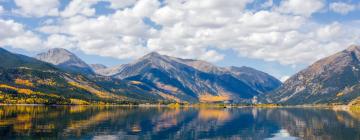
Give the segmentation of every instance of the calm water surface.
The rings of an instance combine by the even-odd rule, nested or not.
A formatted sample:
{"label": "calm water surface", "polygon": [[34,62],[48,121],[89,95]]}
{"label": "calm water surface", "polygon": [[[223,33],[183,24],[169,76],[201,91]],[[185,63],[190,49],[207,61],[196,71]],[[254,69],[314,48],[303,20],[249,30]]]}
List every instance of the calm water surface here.
{"label": "calm water surface", "polygon": [[43,139],[91,139],[98,140],[127,139],[132,140],[153,139],[157,140],[166,139],[179,139],[183,140],[190,139],[252,139],[259,140],[263,139],[276,140],[310,139],[324,139],[345,140],[360,139],[360,112],[338,111],[323,109],[276,108],[278,109],[245,108],[213,109],[180,108],[176,109],[163,107],[159,108],[155,107],[131,107],[77,106],[0,106],[0,139],[32,139],[36,140]]}

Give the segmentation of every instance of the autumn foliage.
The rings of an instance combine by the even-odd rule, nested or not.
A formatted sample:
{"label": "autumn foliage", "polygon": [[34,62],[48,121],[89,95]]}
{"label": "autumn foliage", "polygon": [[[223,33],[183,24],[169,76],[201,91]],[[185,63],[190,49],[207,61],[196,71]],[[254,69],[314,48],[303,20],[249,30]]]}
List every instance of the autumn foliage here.
{"label": "autumn foliage", "polygon": [[230,99],[230,97],[226,96],[218,96],[206,95],[202,95],[204,96],[200,96],[200,101],[203,102],[217,102],[226,101]]}
{"label": "autumn foliage", "polygon": [[19,79],[15,79],[15,83],[19,85],[24,85],[29,87],[33,87],[34,85],[31,81],[27,80]]}

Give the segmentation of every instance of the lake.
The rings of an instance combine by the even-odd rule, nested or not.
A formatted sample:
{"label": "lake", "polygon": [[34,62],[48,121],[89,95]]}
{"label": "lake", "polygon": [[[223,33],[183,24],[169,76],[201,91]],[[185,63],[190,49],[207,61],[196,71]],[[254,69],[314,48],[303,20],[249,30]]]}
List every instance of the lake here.
{"label": "lake", "polygon": [[157,140],[166,139],[177,139],[181,140],[192,139],[246,139],[263,140],[261,139],[276,140],[311,139],[324,139],[345,140],[360,139],[360,112],[342,111],[336,111],[328,109],[283,108],[218,108],[178,108],[156,107],[131,107],[109,106],[0,106],[0,139],[31,139],[35,140],[44,139],[76,139],[111,140],[115,139],[142,140],[153,139]]}

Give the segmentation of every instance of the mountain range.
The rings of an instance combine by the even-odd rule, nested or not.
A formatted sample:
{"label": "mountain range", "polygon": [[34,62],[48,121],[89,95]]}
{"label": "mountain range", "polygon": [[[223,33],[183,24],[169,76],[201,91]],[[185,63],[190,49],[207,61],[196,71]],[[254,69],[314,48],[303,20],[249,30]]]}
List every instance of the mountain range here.
{"label": "mountain range", "polygon": [[139,103],[180,102],[184,103],[215,102],[244,103],[252,103],[255,96],[262,103],[270,103],[296,105],[309,104],[358,104],[360,92],[359,62],[360,56],[360,46],[352,46],[347,49],[318,61],[293,76],[283,83],[268,74],[249,67],[220,67],[205,61],[189,59],[183,59],[160,54],[156,52],[152,52],[132,62],[111,67],[100,64],[87,64],[73,53],[67,50],[56,48],[32,57],[12,53],[0,48],[0,90],[0,102],[9,103],[33,103],[56,104],[70,104]]}
{"label": "mountain range", "polygon": [[203,61],[187,59],[182,59],[159,54],[155,52],[150,53],[137,60],[128,64],[124,64],[112,67],[107,67],[100,64],[94,64],[88,65],[74,54],[64,49],[55,48],[44,53],[38,54],[35,58],[39,60],[53,64],[61,69],[73,72],[81,73],[90,77],[108,77],[129,83],[139,87],[162,100],[166,100],[180,102],[191,102],[189,103],[204,102],[231,101],[240,102],[248,102],[255,96],[266,93],[280,86],[282,83],[275,78],[267,74],[248,67],[225,67],[227,68],[218,67],[210,63]]}
{"label": "mountain range", "polygon": [[247,67],[218,67],[210,63],[204,61],[187,59],[182,59],[158,54],[160,53],[152,52],[137,60],[131,63],[103,69],[98,71],[98,74],[115,78],[127,81],[135,81],[147,85],[156,90],[169,96],[177,101],[204,102],[232,100],[237,101],[244,101],[250,99],[255,96],[266,93],[280,86],[282,83],[275,78],[263,72]]}

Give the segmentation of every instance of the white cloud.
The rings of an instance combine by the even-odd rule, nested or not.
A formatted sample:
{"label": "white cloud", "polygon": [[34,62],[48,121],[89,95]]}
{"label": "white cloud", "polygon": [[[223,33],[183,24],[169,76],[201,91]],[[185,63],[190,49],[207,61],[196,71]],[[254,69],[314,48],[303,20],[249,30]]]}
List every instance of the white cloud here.
{"label": "white cloud", "polygon": [[182,3],[188,9],[195,9],[200,11],[203,10],[216,10],[224,8],[222,9],[224,10],[231,10],[240,11],[244,10],[244,9],[248,3],[250,3],[254,0],[228,0],[225,2],[221,0],[199,0],[195,1],[191,0],[185,0],[181,1],[169,2],[171,4],[175,3],[177,4]]}
{"label": "white cloud", "polygon": [[75,45],[75,41],[71,38],[67,36],[58,34],[53,34],[49,36],[44,44],[45,47],[50,48],[62,48],[71,49],[76,47]]}
{"label": "white cloud", "polygon": [[94,15],[96,11],[95,8],[91,7],[93,5],[100,1],[98,0],[72,0],[66,8],[61,12],[61,16],[65,17],[69,17],[77,15],[89,16],[93,16]]}
{"label": "white cloud", "polygon": [[284,15],[276,12],[264,11],[260,11],[256,12],[248,12],[244,14],[238,18],[238,21],[243,28],[248,31],[246,32],[262,32],[281,31],[285,31],[297,29],[303,25],[306,21],[306,19],[300,16],[296,16]]}
{"label": "white cloud", "polygon": [[324,6],[324,0],[285,0],[281,1],[280,5],[276,10],[283,13],[288,13],[296,15],[309,16],[313,15],[312,14],[317,12],[321,10]]}
{"label": "white cloud", "polygon": [[[175,2],[170,2],[165,6],[156,11],[152,18],[157,23],[163,25],[163,29],[159,33],[158,37],[149,39],[148,46],[150,49],[163,51],[176,56],[182,56],[178,54],[193,54],[184,50],[195,50],[200,53],[194,55],[204,54],[210,47],[214,47],[218,49],[231,49],[239,52],[242,56],[270,61],[276,61],[286,65],[303,64],[309,64],[323,57],[345,48],[349,44],[358,42],[356,37],[360,33],[356,32],[350,33],[341,27],[342,25],[338,23],[328,24],[317,24],[311,21],[309,17],[314,13],[320,11],[324,6],[323,0],[310,0],[304,1],[288,0],[281,2],[280,6],[276,7],[271,10],[249,11],[240,8],[233,10],[232,6],[237,7],[242,7],[234,4],[223,6],[215,1],[184,1],[180,4]],[[189,56],[182,55],[184,58]],[[198,57],[202,59],[205,57]]]}
{"label": "white cloud", "polygon": [[[279,56],[270,56],[267,58],[261,55],[257,51],[263,47],[267,46],[271,47],[285,44],[290,46],[295,44],[298,41],[291,37],[296,33],[290,31],[300,28],[305,22],[307,20],[300,16],[283,15],[275,12],[264,11],[252,12],[239,11],[239,14],[234,14],[232,18],[227,18],[225,13],[223,17],[218,17],[227,20],[226,22],[221,22],[221,19],[217,24],[215,19],[199,19],[203,13],[198,14],[188,14],[188,9],[184,10],[178,10],[182,8],[173,8],[169,6],[158,9],[162,12],[165,8],[165,11],[180,11],[180,16],[158,16],[158,10],[152,20],[160,24],[165,25],[158,38],[153,39],[149,39],[148,44],[150,49],[164,51],[176,56],[189,57],[181,54],[200,55],[207,51],[208,46],[214,46],[220,49],[233,49],[239,51],[244,56],[255,58],[268,59],[274,61],[281,61]],[[196,50],[197,53],[191,53],[183,50]],[[222,59],[220,53],[217,58],[220,58],[212,61],[217,61]],[[205,57],[199,56],[200,59],[206,60]],[[283,41],[283,37],[287,37],[287,40]],[[283,35],[287,32],[289,32],[288,36]],[[194,23],[195,18],[199,20]],[[178,52],[180,54],[175,54],[174,52]]]}
{"label": "white cloud", "polygon": [[171,8],[168,5],[157,10],[152,17],[153,20],[160,24],[167,26],[171,26],[179,22],[183,19],[184,19],[185,13],[183,11]]}
{"label": "white cloud", "polygon": [[14,10],[14,12],[24,16],[33,16],[37,17],[48,16],[57,16],[58,14],[58,8],[59,4],[60,4],[58,0],[15,0],[15,3],[17,7],[19,7],[20,8]]}
{"label": "white cloud", "polygon": [[37,35],[30,31],[26,31],[26,30],[23,25],[12,20],[4,20],[0,19],[0,28],[3,30],[0,30],[0,46],[11,46],[15,48],[20,48],[31,51],[40,49],[42,45],[42,41]]}
{"label": "white cloud", "polygon": [[331,3],[329,6],[330,10],[332,10],[334,12],[345,15],[350,12],[356,9],[356,6],[351,4],[349,4],[342,2],[333,2],[335,3]]}
{"label": "white cloud", "polygon": [[[161,3],[156,0],[127,0],[120,4],[118,0],[103,0],[110,2],[110,8],[115,9],[114,13],[103,15],[96,15],[94,5],[102,0],[72,0],[61,13],[58,19],[47,22],[35,30],[50,35],[41,39],[33,32],[27,31],[21,24],[4,22],[0,24],[6,30],[0,30],[0,39],[5,33],[6,38],[12,38],[13,41],[6,39],[8,44],[13,44],[17,47],[25,45],[17,43],[14,39],[26,34],[29,38],[33,37],[31,42],[27,42],[28,46],[39,44],[44,47],[62,47],[80,50],[88,54],[113,57],[121,59],[130,58],[137,58],[151,51],[157,51],[164,54],[185,58],[192,58],[215,62],[223,60],[225,54],[221,54],[219,50],[229,50],[237,52],[241,56],[269,61],[275,61],[286,65],[309,64],[323,57],[345,48],[350,44],[360,43],[360,32],[357,26],[350,26],[340,22],[328,23],[317,23],[313,21],[311,15],[323,9],[324,4],[323,0],[285,0],[276,5],[270,0],[263,3],[265,9],[260,10],[246,9],[247,5],[253,2],[252,0],[208,0],[168,0]],[[161,29],[155,29],[150,25],[144,23],[144,17],[148,17],[157,24],[161,26]]]}
{"label": "white cloud", "polygon": [[110,3],[110,8],[117,9],[126,8],[130,6],[135,4],[137,0],[108,0]]}
{"label": "white cloud", "polygon": [[135,16],[142,17],[147,17],[153,14],[156,9],[160,6],[160,2],[157,0],[139,0],[132,9],[133,12]]}
{"label": "white cloud", "polygon": [[79,38],[94,38],[92,39],[101,38],[105,38],[120,37],[125,35],[130,36],[136,36],[140,37],[150,35],[150,28],[143,22],[141,18],[134,16],[132,12],[128,10],[119,11],[112,15],[108,16],[102,16],[95,18],[90,18],[90,19],[82,17],[73,17],[69,19],[64,21],[62,25],[62,32],[73,35]]}
{"label": "white cloud", "polygon": [[[69,12],[73,14],[69,14],[55,25],[45,25],[37,30],[50,34],[56,33],[56,36],[49,36],[47,46],[51,46],[52,42],[58,42],[58,44],[62,44],[71,48],[74,46],[78,47],[77,49],[81,50],[86,53],[113,57],[121,59],[128,58],[135,58],[145,54],[149,50],[145,47],[146,43],[145,38],[149,37],[156,31],[143,22],[143,15],[139,14],[135,9],[126,8],[121,10],[117,10],[114,14],[91,17],[87,17],[87,15],[80,14],[77,12]],[[90,5],[97,4],[94,0],[92,4],[88,3],[87,7],[91,7]],[[64,34],[67,36],[60,36],[57,34]],[[141,7],[145,9],[147,7]],[[67,9],[73,9],[72,7]],[[152,14],[151,12],[146,14]]]}
{"label": "white cloud", "polygon": [[32,51],[44,49],[42,44],[42,40],[36,35],[31,32],[26,32],[23,34],[12,38],[8,38],[6,39],[1,41],[0,45],[4,45],[4,46],[8,45],[13,47],[16,48],[20,48],[25,50]]}
{"label": "white cloud", "polygon": [[121,38],[99,39],[83,40],[79,42],[78,46],[82,46],[79,48],[84,52],[88,54],[96,54],[101,56],[105,56],[117,58],[121,59],[130,58],[136,58],[140,57],[149,51],[142,45],[144,41],[138,38],[127,36],[125,36]]}
{"label": "white cloud", "polygon": [[213,50],[208,50],[210,51],[206,51],[203,55],[199,55],[202,56],[198,59],[206,60],[212,62],[214,62],[219,61],[224,59],[224,55],[220,54],[217,52]]}
{"label": "white cloud", "polygon": [[247,57],[254,58],[262,59],[268,61],[276,61],[285,64],[293,65],[294,64],[309,64],[321,58],[329,55],[337,51],[344,49],[349,45],[355,43],[359,43],[357,40],[359,36],[359,32],[355,30],[351,32],[352,29],[345,28],[338,23],[335,23],[327,25],[315,25],[305,31],[304,26],[299,27],[299,29],[282,32],[273,32],[255,33],[251,33],[251,35],[247,36],[241,38],[241,43],[238,44],[243,44],[243,47],[237,49],[242,55]]}
{"label": "white cloud", "polygon": [[338,23],[334,23],[327,25],[323,27],[317,29],[316,33],[318,38],[320,39],[318,40],[324,41],[328,41],[328,42],[333,40],[337,40],[336,39],[341,37],[343,35],[347,33],[343,32],[341,31],[343,31],[341,25]]}
{"label": "white cloud", "polygon": [[10,20],[4,20],[0,19],[0,26],[2,30],[0,30],[0,39],[4,39],[14,37],[23,33],[24,32],[23,25],[15,22],[16,21]]}
{"label": "white cloud", "polygon": [[55,25],[47,25],[43,26],[37,29],[39,31],[43,33],[50,34],[56,34],[62,32],[59,30],[61,30],[59,26]]}

